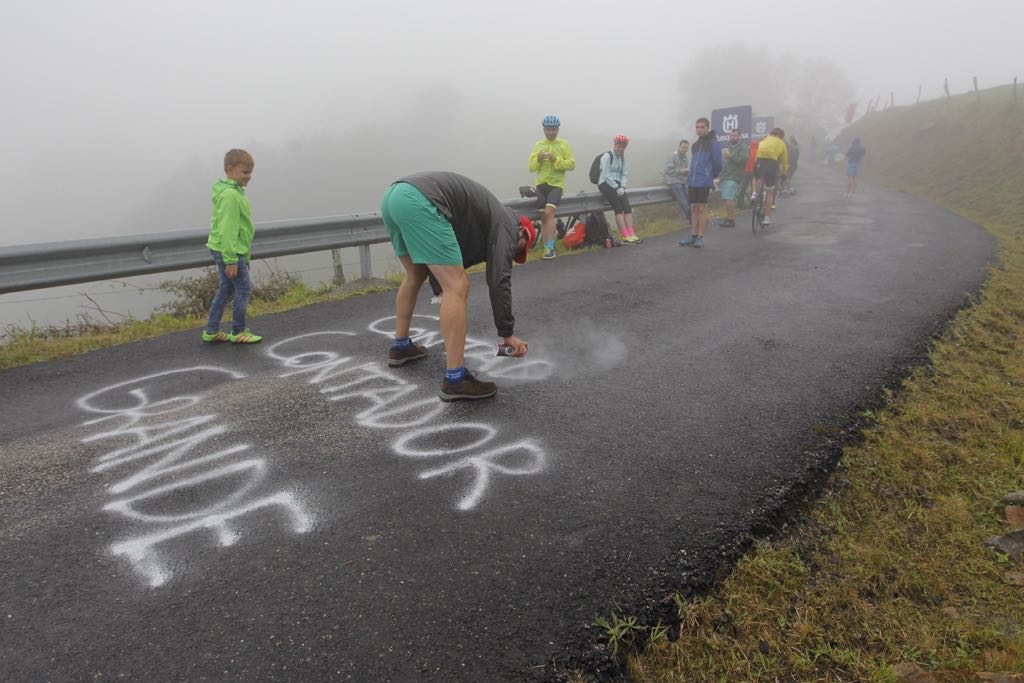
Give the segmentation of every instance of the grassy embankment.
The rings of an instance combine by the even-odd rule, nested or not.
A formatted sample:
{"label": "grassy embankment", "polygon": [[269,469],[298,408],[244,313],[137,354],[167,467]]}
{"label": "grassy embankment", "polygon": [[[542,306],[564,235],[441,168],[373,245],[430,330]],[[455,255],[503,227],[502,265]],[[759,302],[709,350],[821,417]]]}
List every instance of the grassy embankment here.
{"label": "grassy embankment", "polygon": [[[681,628],[677,642],[668,642],[663,630],[656,631],[643,652],[628,657],[629,676],[638,681],[940,681],[997,680],[981,672],[1024,672],[1024,568],[982,544],[983,539],[1015,529],[1001,500],[1006,493],[1024,489],[1024,142],[1024,100],[1013,107],[1010,87],[962,97],[869,114],[844,133],[844,143],[860,135],[869,151],[864,166],[865,179],[913,194],[977,222],[998,238],[998,260],[974,305],[961,311],[929,351],[930,365],[913,370],[882,409],[871,415],[861,443],[848,445],[824,495],[804,506],[805,522],[783,538],[758,541],[729,574],[696,600],[677,599]],[[618,616],[605,622],[620,646],[643,633]]]}

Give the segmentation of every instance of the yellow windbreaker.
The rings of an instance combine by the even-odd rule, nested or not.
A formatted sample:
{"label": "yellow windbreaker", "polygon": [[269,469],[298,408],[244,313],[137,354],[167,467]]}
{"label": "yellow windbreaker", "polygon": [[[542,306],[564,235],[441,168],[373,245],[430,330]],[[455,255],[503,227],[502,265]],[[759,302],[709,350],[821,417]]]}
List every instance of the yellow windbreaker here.
{"label": "yellow windbreaker", "polygon": [[[554,141],[548,141],[546,138],[536,143],[530,154],[528,162],[528,171],[537,174],[536,185],[544,184],[565,189],[565,172],[574,170],[576,166],[571,147],[564,139],[556,137]],[[538,154],[542,151],[552,152],[556,157],[553,161],[546,159],[542,161],[538,161]]]}
{"label": "yellow windbreaker", "polygon": [[788,150],[785,142],[781,139],[773,135],[769,135],[758,143],[757,159],[774,159],[779,161],[780,165],[780,173],[785,176],[788,171]]}

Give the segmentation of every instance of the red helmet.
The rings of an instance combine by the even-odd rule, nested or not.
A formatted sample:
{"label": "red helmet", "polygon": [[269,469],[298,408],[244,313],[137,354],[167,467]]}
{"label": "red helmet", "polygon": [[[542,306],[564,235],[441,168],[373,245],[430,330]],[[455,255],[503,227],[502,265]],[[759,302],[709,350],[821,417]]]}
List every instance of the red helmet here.
{"label": "red helmet", "polygon": [[618,134],[613,138],[613,142],[617,144],[621,143],[622,144],[629,144],[629,137],[623,134]]}
{"label": "red helmet", "polygon": [[526,247],[521,253],[517,253],[513,259],[516,263],[525,263],[528,253],[535,243],[537,238],[537,231],[532,221],[524,215],[519,215],[519,226],[525,230],[527,234],[527,243]]}

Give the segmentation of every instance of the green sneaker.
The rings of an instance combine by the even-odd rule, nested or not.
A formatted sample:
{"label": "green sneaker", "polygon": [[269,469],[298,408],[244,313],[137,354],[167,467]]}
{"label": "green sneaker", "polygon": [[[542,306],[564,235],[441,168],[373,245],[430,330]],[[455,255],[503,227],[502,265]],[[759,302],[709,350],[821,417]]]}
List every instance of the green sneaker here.
{"label": "green sneaker", "polygon": [[202,334],[202,341],[206,343],[221,342],[230,341],[230,335],[222,330],[215,333],[211,334],[204,330]]}
{"label": "green sneaker", "polygon": [[262,337],[253,333],[249,328],[239,333],[227,335],[230,342],[235,343],[250,344],[262,342]]}

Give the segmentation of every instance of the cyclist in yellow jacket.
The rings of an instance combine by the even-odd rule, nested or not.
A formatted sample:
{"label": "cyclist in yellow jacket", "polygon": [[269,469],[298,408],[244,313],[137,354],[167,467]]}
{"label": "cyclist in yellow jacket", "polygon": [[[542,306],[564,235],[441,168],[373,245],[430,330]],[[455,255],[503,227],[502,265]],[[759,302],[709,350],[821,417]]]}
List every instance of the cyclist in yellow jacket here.
{"label": "cyclist in yellow jacket", "polygon": [[756,162],[754,167],[755,189],[755,196],[764,188],[766,192],[764,226],[771,225],[771,213],[775,196],[775,188],[781,172],[781,178],[785,180],[788,170],[788,154],[787,147],[784,141],[784,131],[776,126],[758,145]]}
{"label": "cyclist in yellow jacket", "polygon": [[547,115],[542,121],[545,138],[534,145],[528,160],[528,170],[536,175],[537,206],[541,219],[541,234],[544,245],[543,259],[548,260],[555,258],[554,246],[555,242],[556,226],[555,211],[565,189],[565,173],[575,169],[576,164],[570,144],[558,136],[561,120],[555,115]]}

